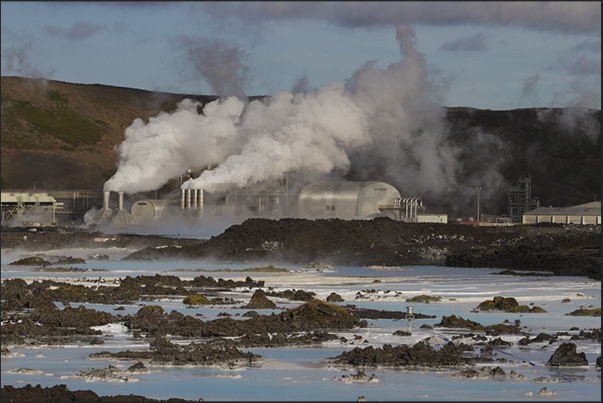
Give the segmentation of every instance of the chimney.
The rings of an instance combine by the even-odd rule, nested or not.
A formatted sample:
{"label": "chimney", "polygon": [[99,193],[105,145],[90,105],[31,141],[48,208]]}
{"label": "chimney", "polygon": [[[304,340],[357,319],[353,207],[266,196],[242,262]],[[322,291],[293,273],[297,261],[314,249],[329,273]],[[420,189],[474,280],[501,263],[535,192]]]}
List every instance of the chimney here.
{"label": "chimney", "polygon": [[104,191],[103,204],[103,208],[104,210],[108,210],[109,209],[110,191]]}
{"label": "chimney", "polygon": [[119,192],[118,193],[119,197],[118,202],[118,210],[123,210],[123,199],[124,193],[125,192],[121,191]]}
{"label": "chimney", "polygon": [[192,189],[192,209],[197,209],[197,189]]}
{"label": "chimney", "polygon": [[200,211],[201,215],[203,215],[204,205],[204,190],[202,189],[198,189],[198,208]]}
{"label": "chimney", "polygon": [[191,189],[186,189],[186,207],[187,209],[190,208],[191,204]]}
{"label": "chimney", "polygon": [[185,207],[185,189],[181,189],[181,209],[184,209]]}

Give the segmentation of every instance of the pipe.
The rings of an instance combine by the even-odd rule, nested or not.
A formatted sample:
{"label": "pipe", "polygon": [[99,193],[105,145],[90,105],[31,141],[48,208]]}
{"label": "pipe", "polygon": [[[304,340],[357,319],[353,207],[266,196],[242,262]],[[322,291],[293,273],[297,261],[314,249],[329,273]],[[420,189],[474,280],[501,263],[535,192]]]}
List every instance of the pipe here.
{"label": "pipe", "polygon": [[186,189],[186,207],[187,209],[190,208],[191,204],[191,189]]}
{"label": "pipe", "polygon": [[125,192],[121,191],[119,192],[118,193],[119,197],[118,202],[118,210],[123,210],[123,197],[124,193]]}
{"label": "pipe", "polygon": [[103,202],[103,208],[104,210],[108,210],[109,209],[110,191],[104,191]]}
{"label": "pipe", "polygon": [[181,209],[184,209],[185,207],[185,189],[181,189]]}
{"label": "pipe", "polygon": [[204,190],[202,189],[198,189],[198,209],[202,211],[203,211],[204,207]]}
{"label": "pipe", "polygon": [[409,214],[409,204],[410,198],[404,198],[405,212],[405,222],[408,222]]}
{"label": "pipe", "polygon": [[192,189],[192,209],[197,209],[197,189]]}

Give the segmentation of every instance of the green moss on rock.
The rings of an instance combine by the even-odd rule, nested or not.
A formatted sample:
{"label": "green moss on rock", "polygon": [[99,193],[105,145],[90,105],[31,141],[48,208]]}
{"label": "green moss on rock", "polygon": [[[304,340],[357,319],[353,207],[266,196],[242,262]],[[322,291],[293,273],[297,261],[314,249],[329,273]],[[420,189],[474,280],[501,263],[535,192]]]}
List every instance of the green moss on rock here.
{"label": "green moss on rock", "polygon": [[601,315],[601,308],[587,309],[581,308],[565,315],[568,316],[585,316],[600,317]]}
{"label": "green moss on rock", "polygon": [[326,299],[326,301],[331,303],[334,302],[344,302],[344,299],[338,294],[334,292],[332,292]]}
{"label": "green moss on rock", "polygon": [[184,305],[185,304],[194,305],[210,305],[214,303],[214,302],[210,300],[206,297],[202,295],[192,295],[187,297],[183,300]]}
{"label": "green moss on rock", "polygon": [[10,265],[23,266],[47,266],[51,264],[50,262],[38,257],[27,257],[29,258],[24,258],[10,263]]}
{"label": "green moss on rock", "polygon": [[442,298],[435,296],[430,296],[423,294],[407,299],[406,302],[422,303],[439,302],[443,299]]}
{"label": "green moss on rock", "polygon": [[511,310],[518,308],[519,304],[515,298],[511,297],[508,298],[504,297],[498,296],[490,300],[484,301],[478,305],[476,309],[480,311],[491,311],[496,310],[508,312],[514,312]]}

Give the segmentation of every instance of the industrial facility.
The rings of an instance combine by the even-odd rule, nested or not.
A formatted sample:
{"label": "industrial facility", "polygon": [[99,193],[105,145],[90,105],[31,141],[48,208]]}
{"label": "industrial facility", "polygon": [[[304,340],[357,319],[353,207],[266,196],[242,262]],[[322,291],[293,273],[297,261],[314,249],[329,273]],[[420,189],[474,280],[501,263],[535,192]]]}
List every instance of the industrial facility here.
{"label": "industrial facility", "polygon": [[578,224],[583,225],[593,224],[596,225],[601,225],[601,200],[570,207],[540,207],[527,212],[523,216],[523,224],[549,223]]}
{"label": "industrial facility", "polygon": [[68,190],[56,190],[17,189],[13,190],[2,190],[1,197],[2,226],[29,221],[47,224],[67,223],[72,224],[82,224],[85,213],[97,206],[101,205],[103,192],[99,190],[84,190],[80,189]]}
{"label": "industrial facility", "polygon": [[[371,219],[377,217],[388,217],[396,221],[415,222],[448,223],[448,215],[441,213],[427,213],[421,197],[405,197],[392,185],[382,182],[319,181],[307,184],[298,191],[290,191],[285,177],[274,189],[253,191],[237,189],[223,189],[217,192],[207,192],[202,189],[182,188],[161,199],[142,195],[142,199],[124,201],[124,192],[115,192],[95,190],[24,190],[2,191],[2,225],[23,225],[29,221],[47,224],[81,224],[121,228],[151,224],[163,218],[171,219],[179,217],[194,225],[202,225],[207,218],[232,217],[259,217],[276,219],[286,217],[309,219]],[[517,185],[509,190],[509,217],[484,216],[489,219],[468,222],[477,225],[502,225],[548,223],[601,225],[601,202],[593,202],[571,207],[540,207],[538,199],[531,196],[531,177],[519,177]]]}
{"label": "industrial facility", "polygon": [[[299,193],[290,193],[285,187],[269,191],[248,192],[242,191],[227,191],[218,195],[208,194],[201,189],[192,189],[184,188],[180,190],[180,200],[162,200],[144,199],[133,202],[129,212],[124,206],[123,192],[118,192],[118,201],[116,210],[111,207],[111,193],[105,190],[102,207],[95,215],[92,222],[97,225],[109,225],[122,227],[134,224],[144,224],[160,218],[166,212],[182,215],[190,221],[202,221],[210,208],[213,215],[228,211],[232,214],[240,214],[244,211],[254,216],[270,218],[291,217],[310,219],[322,219],[333,218],[349,220],[354,219],[370,219],[376,217],[389,217],[395,220],[409,222],[428,222],[432,216],[421,217],[419,213],[425,209],[420,198],[403,198],[397,189],[387,183],[379,182],[361,182],[325,181],[307,184]],[[437,219],[441,220],[446,216],[440,214]]]}
{"label": "industrial facility", "polygon": [[52,223],[56,223],[56,210],[63,207],[63,203],[60,203],[53,197],[44,192],[37,192],[15,191],[13,192],[2,192],[1,197],[1,217],[2,223],[18,220],[24,221],[28,219]]}

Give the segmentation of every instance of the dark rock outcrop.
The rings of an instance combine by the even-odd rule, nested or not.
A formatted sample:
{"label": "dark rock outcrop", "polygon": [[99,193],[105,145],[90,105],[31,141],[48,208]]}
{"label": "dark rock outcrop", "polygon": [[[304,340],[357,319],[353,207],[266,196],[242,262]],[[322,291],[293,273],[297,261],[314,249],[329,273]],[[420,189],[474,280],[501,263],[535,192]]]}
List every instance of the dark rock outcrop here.
{"label": "dark rock outcrop", "polygon": [[384,344],[382,348],[376,348],[371,346],[364,348],[357,347],[349,351],[345,351],[337,357],[326,358],[330,364],[337,365],[360,367],[429,367],[433,368],[464,365],[472,365],[478,362],[489,362],[493,359],[482,356],[469,356],[464,354],[468,351],[472,351],[473,347],[462,344],[456,345],[450,341],[439,350],[422,341],[411,347],[403,344],[393,347],[388,344]]}
{"label": "dark rock outcrop", "polygon": [[572,343],[562,343],[555,351],[549,359],[546,364],[546,366],[574,366],[589,365],[584,352],[577,353],[577,348],[576,344]]}
{"label": "dark rock outcrop", "polygon": [[276,309],[277,307],[276,303],[275,303],[265,296],[267,295],[260,291],[256,291],[251,298],[248,304],[241,308],[248,309]]}
{"label": "dark rock outcrop", "polygon": [[139,401],[166,402],[185,402],[188,400],[176,398],[171,398],[167,400],[162,400],[150,399],[143,396],[130,394],[131,395],[121,395],[99,396],[95,392],[88,390],[80,390],[72,391],[63,384],[50,387],[41,387],[41,385],[32,386],[28,384],[22,387],[14,387],[10,385],[4,385],[0,391],[0,398],[3,402],[7,401],[22,402],[26,401],[41,402],[74,402],[97,401],[111,401],[116,402]]}

